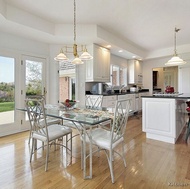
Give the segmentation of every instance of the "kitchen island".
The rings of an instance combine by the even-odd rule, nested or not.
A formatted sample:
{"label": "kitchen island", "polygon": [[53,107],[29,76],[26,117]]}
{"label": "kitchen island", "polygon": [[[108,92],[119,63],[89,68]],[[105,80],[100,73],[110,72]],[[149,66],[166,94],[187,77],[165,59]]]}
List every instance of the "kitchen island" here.
{"label": "kitchen island", "polygon": [[190,101],[190,94],[154,94],[156,95],[146,96],[142,96],[142,126],[143,132],[146,132],[146,136],[147,138],[161,141],[175,144],[186,123],[187,117],[186,106],[186,102],[189,98]]}

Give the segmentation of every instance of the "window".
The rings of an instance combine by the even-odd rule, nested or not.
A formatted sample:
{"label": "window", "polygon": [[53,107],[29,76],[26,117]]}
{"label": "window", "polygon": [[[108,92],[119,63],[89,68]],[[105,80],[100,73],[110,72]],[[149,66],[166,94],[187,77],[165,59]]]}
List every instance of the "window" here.
{"label": "window", "polygon": [[75,74],[76,70],[75,65],[68,62],[65,63],[63,62],[60,63],[59,76],[59,98],[60,102],[66,101],[64,100],[66,99],[70,99],[75,100]]}
{"label": "window", "polygon": [[111,85],[118,86],[120,85],[124,85],[127,86],[127,68],[123,68],[116,65],[111,65],[110,70],[111,75],[110,76],[110,83],[107,84]]}

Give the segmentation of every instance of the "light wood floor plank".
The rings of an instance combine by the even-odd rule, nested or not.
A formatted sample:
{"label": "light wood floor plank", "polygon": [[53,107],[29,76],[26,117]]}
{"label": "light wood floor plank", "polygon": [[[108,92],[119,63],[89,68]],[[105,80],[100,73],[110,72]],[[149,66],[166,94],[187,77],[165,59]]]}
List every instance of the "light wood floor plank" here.
{"label": "light wood floor plank", "polygon": [[65,150],[61,148],[59,148],[55,152],[53,147],[51,148],[49,165],[49,169],[46,173],[44,170],[45,162],[45,150],[40,150],[35,155],[30,164],[29,159],[29,154],[28,137],[29,131],[0,138],[0,188],[5,189],[15,189],[19,188],[36,189],[69,189],[73,188],[82,189],[99,189],[103,188],[108,189],[114,189],[118,188],[125,189],[149,189],[165,189],[174,187],[178,188],[190,188],[190,139],[186,145],[183,139],[183,133],[175,145],[148,139],[146,139],[145,133],[142,132],[142,120],[135,117],[130,117],[127,126],[125,140],[125,154],[127,165],[126,169],[120,159],[116,154],[114,161],[115,184],[111,184],[111,178],[106,156],[102,151],[99,158],[97,153],[93,155],[93,176],[92,180],[85,180],[84,181],[80,163],[80,141],[77,136],[73,141],[73,151],[72,164],[69,164],[69,156],[66,161]]}

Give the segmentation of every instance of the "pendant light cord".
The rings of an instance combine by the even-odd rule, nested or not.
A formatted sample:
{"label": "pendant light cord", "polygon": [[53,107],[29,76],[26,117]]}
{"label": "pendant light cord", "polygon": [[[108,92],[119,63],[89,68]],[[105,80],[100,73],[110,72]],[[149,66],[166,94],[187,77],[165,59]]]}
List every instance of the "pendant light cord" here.
{"label": "pendant light cord", "polygon": [[176,34],[179,30],[180,32],[180,29],[175,28],[174,39],[174,56],[177,56],[176,43]]}
{"label": "pendant light cord", "polygon": [[76,4],[75,0],[74,1],[74,42],[76,45]]}

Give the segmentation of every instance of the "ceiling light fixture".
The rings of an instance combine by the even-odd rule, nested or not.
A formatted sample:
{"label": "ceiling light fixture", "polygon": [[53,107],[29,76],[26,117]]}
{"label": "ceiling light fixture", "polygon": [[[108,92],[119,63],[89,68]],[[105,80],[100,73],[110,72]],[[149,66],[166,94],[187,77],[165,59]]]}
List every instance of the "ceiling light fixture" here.
{"label": "ceiling light fixture", "polygon": [[179,30],[180,32],[180,29],[175,28],[174,33],[174,54],[172,58],[166,63],[164,64],[167,66],[174,66],[186,64],[185,60],[184,62],[179,56],[178,58],[176,47],[176,34]]}
{"label": "ceiling light fixture", "polygon": [[[71,63],[76,64],[81,64],[85,63],[82,61],[86,60],[90,60],[94,58],[89,54],[85,45],[81,45],[81,52],[83,52],[79,58],[77,47],[76,40],[76,4],[75,0],[74,1],[74,42],[73,47],[70,47],[66,46],[65,53],[73,53],[74,57],[75,57],[71,62]],[[68,62],[69,60],[65,54],[64,55],[63,49],[61,49],[59,54],[54,58],[54,60],[62,62]],[[73,52],[69,52],[68,49],[69,48],[73,48]]]}

